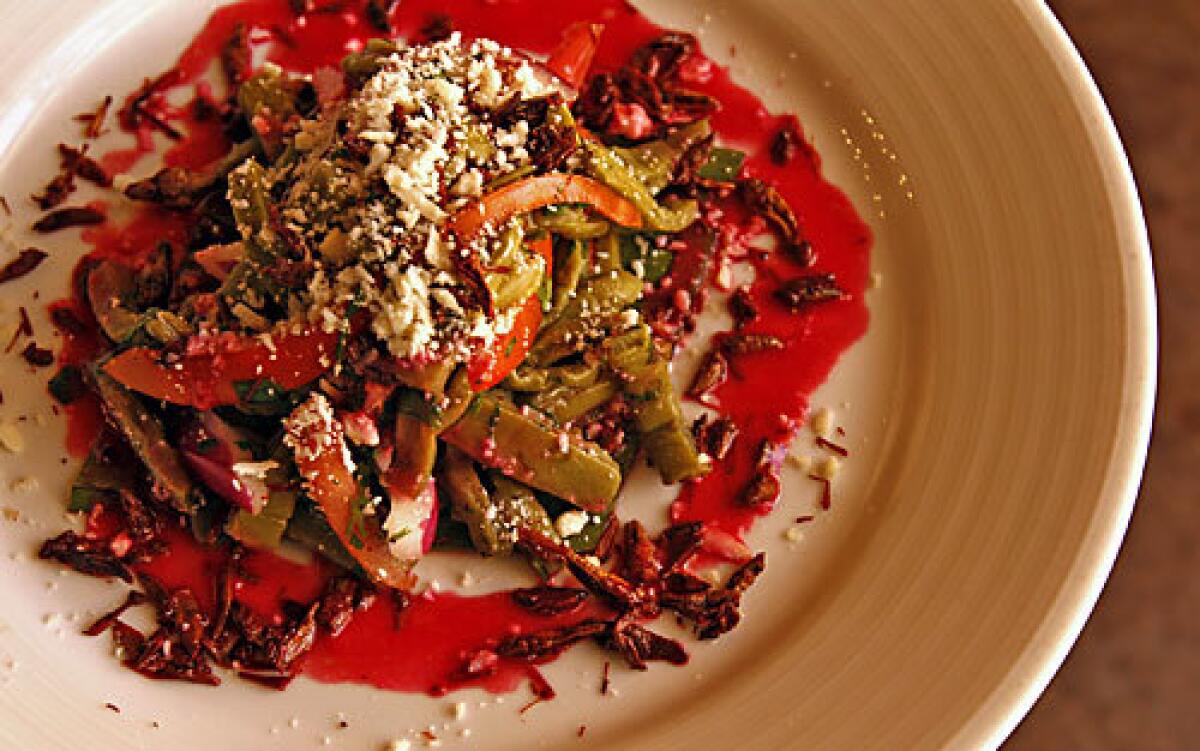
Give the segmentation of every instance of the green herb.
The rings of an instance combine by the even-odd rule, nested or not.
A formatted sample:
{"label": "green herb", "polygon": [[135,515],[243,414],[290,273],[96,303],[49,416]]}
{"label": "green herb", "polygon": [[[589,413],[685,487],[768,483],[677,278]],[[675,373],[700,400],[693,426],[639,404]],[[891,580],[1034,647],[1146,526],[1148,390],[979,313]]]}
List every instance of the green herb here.
{"label": "green herb", "polygon": [[266,504],[256,515],[239,508],[226,525],[226,531],[235,539],[251,547],[267,549],[277,548],[295,508],[297,494],[286,490],[271,491]]}
{"label": "green herb", "polygon": [[581,553],[590,553],[594,551],[609,523],[611,515],[611,505],[608,511],[598,515],[590,515],[589,520],[578,534],[567,537],[563,540],[575,551]]}
{"label": "green herb", "polygon": [[[346,331],[341,331],[339,335],[334,358],[334,363],[340,363],[344,357],[346,344],[348,337]],[[358,311],[362,307],[361,292],[355,298],[347,307],[344,316],[345,320],[349,321]]]}
{"label": "green herb", "polygon": [[621,258],[623,266],[632,270],[634,262],[640,262],[642,280],[652,284],[657,282],[670,272],[675,258],[674,253],[666,248],[658,247],[652,236],[641,234],[632,234],[621,237]]}
{"label": "green herb", "polygon": [[553,576],[555,572],[551,571],[545,562],[531,554],[527,554],[525,557],[530,566],[533,570],[540,581],[549,581]]}
{"label": "green herb", "polygon": [[235,392],[241,401],[253,405],[276,405],[285,398],[288,392],[270,379],[262,379],[251,381],[238,381],[234,383]]}
{"label": "green herb", "polygon": [[537,293],[540,304],[543,312],[547,312],[553,307],[553,282],[550,275],[543,275],[542,281],[538,288]]}
{"label": "green herb", "polygon": [[103,502],[108,499],[117,497],[115,491],[86,487],[72,487],[68,507],[69,512],[88,512],[98,502]]}
{"label": "green herb", "polygon": [[697,175],[705,179],[723,182],[732,182],[736,180],[741,170],[746,154],[738,150],[723,148],[714,148],[707,163],[697,171]]}
{"label": "green herb", "polygon": [[368,533],[366,520],[365,509],[370,503],[369,495],[364,491],[352,504],[349,510],[346,533],[352,545],[360,549],[366,545],[364,541]]}
{"label": "green herb", "polygon": [[660,395],[658,391],[653,389],[650,389],[645,391],[637,393],[626,393],[626,399],[631,402],[636,403],[654,402],[659,399]]}
{"label": "green herb", "polygon": [[424,392],[410,388],[402,387],[397,389],[395,404],[396,412],[414,418],[427,425],[434,425],[442,413],[442,409],[438,404],[427,397]]}
{"label": "green herb", "polygon": [[135,487],[135,474],[133,465],[123,457],[119,458],[108,458],[103,447],[97,446],[92,450],[76,478],[71,490],[68,510],[74,512],[84,512],[90,510],[94,503],[116,496],[120,489]]}

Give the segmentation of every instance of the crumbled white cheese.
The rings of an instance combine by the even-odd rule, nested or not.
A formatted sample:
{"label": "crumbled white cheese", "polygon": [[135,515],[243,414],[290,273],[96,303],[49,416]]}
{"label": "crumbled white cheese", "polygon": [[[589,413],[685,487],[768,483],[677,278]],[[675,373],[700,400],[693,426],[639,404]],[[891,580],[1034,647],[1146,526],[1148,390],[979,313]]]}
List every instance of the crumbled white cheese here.
{"label": "crumbled white cheese", "polygon": [[430,290],[431,272],[423,267],[409,266],[405,271],[392,279],[391,285],[382,297],[379,313],[372,324],[373,332],[387,343],[392,353],[399,357],[412,357],[424,351],[433,338],[435,331],[430,306]]}
{"label": "crumbled white cheese", "polygon": [[10,484],[10,490],[19,493],[28,493],[36,491],[39,486],[38,479],[29,475],[14,479]]}
{"label": "crumbled white cheese", "polygon": [[790,453],[787,457],[787,462],[802,472],[808,472],[812,465],[812,460],[809,456],[800,454]]}
{"label": "crumbled white cheese", "polygon": [[0,422],[0,447],[10,453],[21,453],[25,447],[25,442],[22,434],[14,423],[9,421]]}
{"label": "crumbled white cheese", "polygon": [[483,174],[477,169],[471,169],[463,172],[453,186],[452,191],[455,195],[471,197],[476,197],[482,194],[483,180]]}
{"label": "crumbled white cheese", "polygon": [[383,143],[376,143],[372,145],[369,156],[369,161],[366,170],[367,174],[372,174],[376,172],[389,160],[392,155],[392,149],[387,145]]}
{"label": "crumbled white cheese", "polygon": [[242,476],[263,479],[267,477],[268,473],[280,466],[278,462],[271,460],[253,462],[253,461],[233,463],[232,468],[235,473]]}
{"label": "crumbled white cheese", "polygon": [[[284,443],[292,449],[298,461],[311,461],[331,450],[339,450],[343,466],[352,473],[356,466],[344,440],[341,425],[336,419],[328,399],[320,391],[313,391],[307,400],[296,407],[284,421],[285,434]],[[304,479],[311,481],[311,476]]]}
{"label": "crumbled white cheese", "polygon": [[569,537],[580,534],[588,523],[589,518],[587,512],[576,510],[563,512],[555,521],[555,529],[560,537]]}
{"label": "crumbled white cheese", "polygon": [[540,80],[534,70],[526,62],[522,62],[513,73],[513,83],[520,88],[522,98],[534,98],[545,95],[549,90],[546,84]]}
{"label": "crumbled white cheese", "polygon": [[427,89],[441,104],[447,107],[455,107],[461,104],[465,93],[463,87],[443,78],[437,78],[427,82]]}
{"label": "crumbled white cheese", "polygon": [[823,407],[815,412],[811,420],[811,426],[815,435],[819,437],[828,439],[832,434],[834,430],[834,414],[828,407]]}
{"label": "crumbled white cheese", "polygon": [[839,473],[841,466],[841,460],[836,456],[827,456],[816,462],[813,468],[813,473],[818,477],[827,480],[831,480]]}
{"label": "crumbled white cheese", "polygon": [[444,308],[455,313],[461,314],[463,310],[456,297],[449,290],[442,288],[432,289],[431,295],[432,299]]}
{"label": "crumbled white cheese", "polygon": [[[432,44],[406,46],[380,59],[378,71],[345,97],[327,104],[315,119],[301,121],[294,142],[300,158],[294,165],[268,169],[268,188],[284,195],[279,210],[287,230],[321,254],[288,312],[331,333],[350,329],[350,309],[367,316],[371,331],[385,340],[392,354],[400,358],[463,357],[511,329],[515,309],[494,317],[462,290],[471,280],[461,276],[454,254],[468,252],[486,260],[497,234],[488,233],[469,249],[455,247],[453,233],[444,230],[449,216],[482,193],[485,182],[529,164],[530,123],[519,120],[501,128],[485,110],[505,105],[515,96],[524,99],[543,96],[551,89],[524,58],[488,39],[464,41],[458,33]],[[266,228],[262,243],[278,242],[274,229]],[[247,319],[259,306],[248,300]]]}
{"label": "crumbled white cheese", "polygon": [[474,90],[473,99],[477,105],[487,108],[494,108],[501,103],[500,96],[503,80],[501,73],[493,66],[488,65],[482,60],[472,61],[468,73],[474,84]]}
{"label": "crumbled white cheese", "polygon": [[[443,271],[449,270],[452,266],[449,244],[443,240],[439,231],[430,231],[427,236],[424,254],[426,263],[432,268]],[[446,275],[438,275],[442,279],[447,279]],[[449,277],[448,281],[453,281],[453,277]]]}

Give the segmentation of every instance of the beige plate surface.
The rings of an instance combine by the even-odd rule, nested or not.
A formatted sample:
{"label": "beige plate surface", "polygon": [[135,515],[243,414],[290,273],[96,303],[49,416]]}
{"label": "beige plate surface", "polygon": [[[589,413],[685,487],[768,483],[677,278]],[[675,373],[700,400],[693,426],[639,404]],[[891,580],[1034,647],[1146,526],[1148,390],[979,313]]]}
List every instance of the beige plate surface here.
{"label": "beige plate surface", "polygon": [[[706,47],[775,107],[798,111],[835,181],[847,191],[878,234],[872,332],[847,356],[814,403],[834,407],[854,453],[835,489],[836,503],[794,544],[782,537],[789,518],[813,509],[815,487],[788,477],[784,505],[750,540],[769,551],[769,575],[749,599],[745,626],[717,645],[698,647],[687,670],[613,671],[618,696],[598,697],[599,654],[583,650],[550,669],[563,698],[517,718],[522,693],[505,700],[470,693],[464,722],[447,715],[449,702],[301,681],[284,694],[230,682],[218,690],[144,681],[116,667],[105,640],[82,638],[79,624],[119,600],[118,590],[29,560],[37,540],[58,530],[70,468],[60,463],[62,424],[50,413],[43,383],[10,354],[0,377],[0,422],[19,422],[26,450],[0,458],[0,505],[19,510],[21,520],[0,519],[0,749],[308,748],[329,737],[333,747],[367,749],[433,724],[448,748],[817,749],[977,748],[998,745],[1048,681],[1089,613],[1120,543],[1140,477],[1152,405],[1156,339],[1150,261],[1135,191],[1111,123],[1077,56],[1047,10],[1032,0],[741,0],[644,2],[655,19],[701,32]],[[200,23],[211,3],[158,0],[0,1],[0,189],[15,209],[2,257],[25,244],[32,209],[24,197],[53,170],[51,144],[75,136],[68,118],[109,92],[120,94],[167,65]],[[43,342],[50,327],[31,296],[36,283],[43,302],[62,293],[79,243],[64,235],[43,243],[55,256],[35,277],[2,288],[0,329],[12,325],[17,305],[29,305]],[[454,558],[424,571],[450,587],[469,566],[488,588],[508,577]],[[631,501],[651,520],[661,520],[660,496],[647,487]],[[351,727],[334,728],[340,711]]]}

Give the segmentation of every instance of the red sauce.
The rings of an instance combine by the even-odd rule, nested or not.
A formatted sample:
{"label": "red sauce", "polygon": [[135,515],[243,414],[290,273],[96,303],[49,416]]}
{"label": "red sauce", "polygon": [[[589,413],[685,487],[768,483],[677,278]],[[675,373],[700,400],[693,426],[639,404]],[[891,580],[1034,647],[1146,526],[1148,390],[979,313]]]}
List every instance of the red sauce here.
{"label": "red sauce", "polygon": [[[85,457],[103,428],[103,419],[98,398],[89,391],[71,404],[60,407],[67,420],[66,449],[71,456],[78,458]],[[55,302],[49,307],[53,310],[59,308],[65,309],[89,326],[84,330],[76,332],[62,331],[62,343],[58,361],[63,365],[82,365],[93,360],[101,351],[100,338],[87,306],[74,299]]]}
{"label": "red sauce", "polygon": [[188,223],[186,215],[154,207],[140,207],[131,219],[123,225],[107,223],[83,230],[82,239],[92,247],[89,259],[118,259],[132,264],[145,257],[161,243],[166,242],[180,247],[187,239]]}
{"label": "red sauce", "polygon": [[756,470],[758,448],[764,438],[776,446],[788,444],[805,417],[809,395],[825,381],[843,351],[865,334],[869,317],[864,298],[872,236],[844,194],[821,177],[818,160],[797,159],[784,169],[774,164],[768,155],[769,141],[780,119],[765,120],[756,138],[744,138],[752,147],[745,172],[772,182],[793,207],[816,254],[815,266],[802,273],[834,273],[845,298],[815,305],[799,313],[791,312],[772,296],[780,281],[794,277],[802,271],[786,254],[775,253],[753,259],[757,277],[749,292],[760,317],[741,330],[745,333],[773,334],[786,343],[783,350],[739,356],[729,379],[712,393],[719,410],[739,426],[739,437],[727,458],[713,473],[686,485],[671,509],[672,522],[702,520],[740,537],[761,513],[738,503],[739,494]]}
{"label": "red sauce", "polygon": [[169,591],[187,588],[194,594],[200,606],[212,612],[217,604],[215,586],[224,567],[227,555],[221,550],[208,548],[197,543],[189,530],[181,527],[170,527],[166,535],[168,546],[167,550],[150,561],[136,566],[137,570],[150,574]]}
{"label": "red sauce", "polygon": [[416,598],[399,614],[391,598],[384,597],[354,619],[338,638],[321,640],[306,658],[303,673],[321,681],[362,683],[389,690],[439,694],[472,685],[496,693],[513,691],[527,677],[535,687],[542,684],[539,672],[532,666],[501,659],[496,671],[483,678],[456,681],[452,676],[461,669],[468,654],[505,636],[565,625],[580,620],[579,613],[552,618],[533,615],[516,605],[508,591],[472,597],[430,592]]}
{"label": "red sauce", "polygon": [[[794,209],[817,255],[815,272],[834,272],[846,297],[797,314],[788,311],[770,296],[778,282],[803,272],[780,253],[753,260],[758,278],[751,291],[761,315],[746,331],[775,334],[788,344],[784,350],[741,357],[737,374],[714,392],[721,411],[734,419],[742,432],[728,460],[708,476],[685,487],[670,510],[673,521],[701,519],[740,538],[753,523],[757,514],[738,504],[738,495],[754,471],[756,449],[762,439],[786,444],[804,417],[808,395],[825,380],[841,353],[865,332],[869,318],[863,299],[872,236],[844,195],[821,177],[819,158],[809,148],[785,168],[771,162],[768,145],[780,127],[795,120],[770,114],[752,93],[732,82],[727,71],[703,60],[693,66],[689,86],[717,97],[724,107],[712,120],[722,142],[747,150],[746,172],[774,183]],[[457,687],[446,682],[467,653],[508,634],[567,623],[581,615],[549,619],[532,616],[516,606],[506,592],[479,597],[426,593],[399,614],[390,597],[381,597],[337,638],[320,638],[304,664],[304,673],[320,681],[365,683],[385,689],[438,693]],[[323,66],[337,66],[342,57],[379,32],[367,22],[360,3],[346,3],[347,10],[294,17],[285,0],[246,0],[216,10],[165,81],[210,96],[201,81],[239,21],[246,24],[254,41],[268,44],[267,57],[289,70],[311,72]],[[621,65],[632,51],[663,31],[622,0],[579,0],[549,3],[532,0],[463,0],[450,9],[454,28],[469,36],[487,36],[518,49],[546,55],[570,23],[595,20],[606,25],[593,69],[611,69]],[[303,566],[266,554],[253,554],[245,565],[252,576],[239,582],[236,596],[261,613],[277,612],[282,599],[310,600],[319,592],[328,572],[320,565]],[[124,227],[100,226],[84,233],[98,257],[138,257],[163,240],[181,242],[187,227],[176,215],[146,208]],[[209,604],[220,554],[202,550],[182,529],[176,533],[172,552],[149,564],[147,569],[171,586],[189,586]],[[228,146],[216,123],[196,119],[194,107],[160,110],[183,137],[172,143],[163,160],[169,165],[197,167],[221,155]],[[445,0],[402,0],[391,15],[395,35],[412,36],[435,14],[447,13]],[[69,408],[71,451],[85,448],[96,428],[94,404]],[[543,686],[534,668],[512,664],[476,684],[492,691],[510,691],[526,677]],[[125,172],[152,149],[154,140],[144,124],[133,148],[108,154],[105,165]],[[84,362],[97,344],[82,337],[67,337],[63,361]]]}
{"label": "red sauce", "polygon": [[277,616],[284,601],[301,602],[310,602],[320,595],[329,577],[331,567],[318,561],[313,563],[301,563],[288,560],[267,552],[251,551],[240,563],[239,568],[244,574],[234,582],[235,598],[259,614],[265,616]]}

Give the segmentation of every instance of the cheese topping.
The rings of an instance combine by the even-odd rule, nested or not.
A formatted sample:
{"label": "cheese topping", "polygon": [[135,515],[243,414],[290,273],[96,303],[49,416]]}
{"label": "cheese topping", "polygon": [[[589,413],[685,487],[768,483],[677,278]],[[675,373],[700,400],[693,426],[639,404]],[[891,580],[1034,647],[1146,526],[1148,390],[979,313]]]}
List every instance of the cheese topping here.
{"label": "cheese topping", "polygon": [[473,254],[484,268],[496,233],[469,248],[459,248],[444,226],[452,213],[482,193],[485,183],[529,164],[529,123],[520,120],[504,128],[493,121],[493,111],[512,102],[547,96],[551,92],[525,60],[489,39],[466,43],[455,33],[442,42],[401,48],[378,59],[378,70],[344,100],[327,104],[317,117],[301,122],[292,143],[298,157],[267,170],[270,194],[283,197],[277,210],[286,235],[314,252],[312,266],[291,315],[321,326],[327,332],[348,331],[355,313],[367,314],[369,328],[396,358],[419,361],[464,356],[492,342],[508,321],[485,310],[457,269],[455,254]]}

